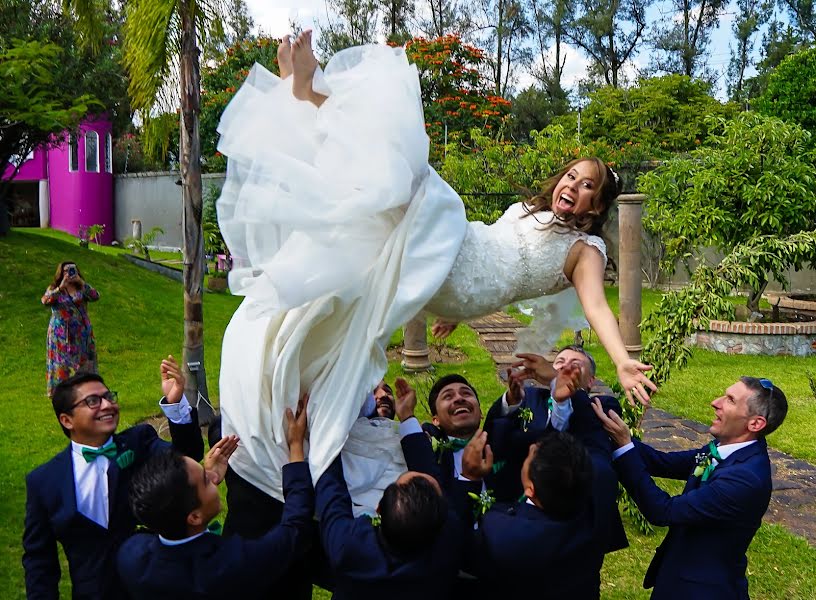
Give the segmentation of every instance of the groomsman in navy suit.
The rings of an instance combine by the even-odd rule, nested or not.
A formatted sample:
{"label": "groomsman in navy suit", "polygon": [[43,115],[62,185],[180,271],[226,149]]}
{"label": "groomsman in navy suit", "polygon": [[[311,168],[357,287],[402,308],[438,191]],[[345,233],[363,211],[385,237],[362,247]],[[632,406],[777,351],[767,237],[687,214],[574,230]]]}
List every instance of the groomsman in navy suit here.
{"label": "groomsman in navy suit", "polygon": [[117,565],[124,587],[134,600],[172,600],[188,598],[221,600],[232,595],[245,599],[264,598],[293,562],[304,554],[309,545],[314,507],[314,492],[303,449],[307,426],[306,409],[307,399],[305,395],[299,404],[297,415],[286,410],[286,432],[290,462],[282,470],[285,501],[281,522],[255,540],[236,535],[225,537],[209,532],[208,526],[222,509],[217,485],[224,478],[229,457],[238,445],[237,437],[230,436],[219,441],[209,453],[204,466],[173,451],[167,451],[151,458],[133,478],[130,499],[135,516],[155,533],[138,533],[123,543],[119,551]]}
{"label": "groomsman in navy suit", "polygon": [[[128,488],[134,470],[153,454],[171,446],[158,437],[150,425],[139,425],[118,433],[119,409],[117,394],[109,390],[98,374],[80,373],[58,385],[52,397],[53,408],[64,433],[71,441],[68,447],[48,462],[28,474],[23,558],[27,598],[59,598],[58,585],[61,574],[56,542],[61,544],[68,560],[73,598],[95,600],[118,599],[124,596],[115,569],[116,548],[135,530],[136,522],[127,501]],[[163,397],[159,405],[168,417],[173,446],[195,460],[202,459],[204,446],[195,411],[183,396],[184,378],[175,360],[169,356],[161,365]]]}
{"label": "groomsman in navy suit", "polygon": [[[609,454],[597,448],[585,447],[575,436],[554,430],[531,445],[521,471],[525,499],[520,502],[498,503],[490,508],[473,504],[480,514],[478,527],[472,534],[472,541],[467,546],[467,570],[478,574],[479,585],[473,597],[492,598],[496,597],[587,600],[598,598],[600,593],[600,573],[611,530],[608,508],[617,495],[617,480],[611,467]],[[482,432],[465,449],[463,467],[465,478],[479,481],[492,467],[489,451],[485,453],[488,437]]]}
{"label": "groomsman in navy suit", "polygon": [[415,461],[430,468],[424,471],[408,471],[386,488],[375,515],[354,518],[340,456],[335,460],[316,485],[316,503],[321,537],[334,577],[334,599],[339,600],[426,599],[448,600],[461,563],[466,529],[448,502],[437,479],[439,472],[429,439],[421,430],[413,415],[416,398],[414,391],[400,378],[397,383],[396,413],[405,421],[412,420],[419,431],[411,435],[414,442],[411,451],[419,455]]}
{"label": "groomsman in navy suit", "polygon": [[[645,574],[644,588],[654,588],[651,598],[685,600],[748,599],[748,589],[746,552],[768,506],[772,490],[771,468],[765,438],[782,423],[787,413],[786,396],[770,380],[751,377],[743,377],[726,389],[725,394],[711,402],[715,415],[709,431],[716,439],[702,449],[667,453],[658,451],[630,437],[629,429],[617,415],[604,413],[599,405],[594,406],[597,415],[620,449],[615,452],[615,467],[623,484],[633,497],[644,516],[653,524],[670,528]],[[671,497],[654,483],[652,476],[687,480],[683,494]]]}

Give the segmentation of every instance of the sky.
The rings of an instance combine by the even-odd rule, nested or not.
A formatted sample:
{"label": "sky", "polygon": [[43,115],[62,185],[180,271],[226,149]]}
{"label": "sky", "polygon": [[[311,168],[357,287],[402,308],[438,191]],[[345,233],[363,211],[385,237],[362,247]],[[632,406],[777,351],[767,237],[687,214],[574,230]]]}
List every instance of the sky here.
{"label": "sky", "polygon": [[[318,36],[321,22],[327,22],[326,5],[325,0],[299,0],[295,3],[291,0],[245,0],[250,12],[256,23],[256,27],[265,33],[277,37],[282,36],[290,31],[289,23],[294,18],[304,29],[313,28]],[[730,57],[729,45],[733,37],[731,26],[736,11],[735,1],[731,0],[729,8],[721,18],[719,27],[712,36],[709,62],[715,70],[722,73],[717,92],[718,97],[724,100],[726,94],[724,80]],[[588,61],[579,51],[568,47],[566,54],[567,59],[563,79],[565,87],[572,87],[585,73]],[[643,67],[648,61],[648,54],[643,52],[634,61],[636,66]],[[524,89],[531,81],[528,77],[520,79],[518,87]],[[656,9],[652,9],[650,19],[657,20],[660,16]]]}

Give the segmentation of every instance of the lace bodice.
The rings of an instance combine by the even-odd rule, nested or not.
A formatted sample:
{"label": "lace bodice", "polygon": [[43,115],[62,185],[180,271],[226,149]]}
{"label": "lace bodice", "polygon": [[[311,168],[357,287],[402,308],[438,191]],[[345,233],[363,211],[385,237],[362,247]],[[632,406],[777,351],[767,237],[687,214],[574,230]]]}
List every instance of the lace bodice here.
{"label": "lace bodice", "polygon": [[488,226],[481,222],[471,222],[453,267],[445,282],[426,307],[429,312],[440,317],[457,321],[478,317],[501,309],[508,304],[556,293],[570,286],[563,270],[568,254],[574,243],[580,240],[598,249],[606,258],[606,248],[602,239],[552,222],[555,217],[551,212],[542,212],[523,218],[526,213],[521,202],[510,207],[496,223]]}

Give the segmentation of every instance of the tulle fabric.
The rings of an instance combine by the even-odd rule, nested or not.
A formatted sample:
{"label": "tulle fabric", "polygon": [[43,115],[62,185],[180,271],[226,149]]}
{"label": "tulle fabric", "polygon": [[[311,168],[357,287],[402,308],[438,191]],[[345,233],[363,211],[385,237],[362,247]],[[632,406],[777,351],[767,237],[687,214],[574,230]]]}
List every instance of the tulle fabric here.
{"label": "tulle fabric", "polygon": [[[234,260],[230,289],[246,297],[227,327],[223,343],[220,394],[224,434],[239,434],[242,443],[230,461],[237,473],[271,496],[281,499],[281,467],[288,461],[283,416],[285,407],[295,408],[301,391],[310,392],[308,461],[315,482],[343,448],[368,392],[376,386],[388,367],[384,349],[393,331],[417,314],[441,285],[451,269],[465,234],[466,221],[461,200],[427,164],[428,150],[417,75],[400,48],[365,46],[339,52],[327,65],[323,79],[330,96],[320,108],[294,99],[289,84],[257,65],[221,117],[219,150],[228,157],[227,179],[218,203],[219,223]],[[348,452],[347,476],[354,501],[361,506],[370,502],[364,490],[380,490],[403,469],[394,456],[391,466],[377,466],[370,455],[355,463],[355,452]],[[383,431],[384,447],[394,448],[394,434]]]}

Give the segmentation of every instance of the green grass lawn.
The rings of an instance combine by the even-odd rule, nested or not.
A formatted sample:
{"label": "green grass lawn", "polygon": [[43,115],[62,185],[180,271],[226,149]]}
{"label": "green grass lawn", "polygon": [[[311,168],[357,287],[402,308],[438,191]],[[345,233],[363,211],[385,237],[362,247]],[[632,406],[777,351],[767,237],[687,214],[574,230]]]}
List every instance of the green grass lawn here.
{"label": "green grass lawn", "polygon": [[[101,299],[89,308],[98,346],[100,371],[111,388],[120,392],[122,429],[158,412],[159,383],[158,364],[169,352],[180,358],[182,339],[182,292],[180,284],[131,264],[120,257],[122,250],[107,248],[80,249],[73,237],[54,232],[35,230],[16,230],[0,241],[0,374],[4,384],[0,396],[4,417],[0,422],[0,571],[0,599],[23,598],[21,547],[25,496],[24,475],[65,447],[66,442],[45,395],[45,334],[51,311],[39,303],[59,261],[75,259],[87,281],[100,290]],[[804,369],[816,370],[816,359],[725,356],[696,351],[687,370],[677,373],[654,400],[657,407],[703,421],[710,420],[709,402],[741,374],[754,374],[772,379],[786,391],[792,407],[786,423],[770,439],[771,444],[792,454],[816,462],[814,434],[806,424],[814,422],[816,404],[808,390]],[[786,600],[816,597],[813,569],[816,551],[781,528],[763,525],[751,548],[748,562],[753,597]],[[608,556],[603,573],[603,598],[648,598],[640,586],[645,569],[663,532],[644,537],[630,529],[631,548]],[[465,374],[478,390],[484,409],[503,391],[492,361],[473,331],[462,326],[447,341],[468,356],[462,364],[438,366],[433,377],[456,371]],[[215,402],[223,331],[240,299],[224,293],[205,295],[205,354],[210,391]],[[599,376],[612,382],[615,373],[594,336],[590,345],[599,362]],[[431,375],[411,376],[421,395],[427,397]],[[660,294],[644,291],[644,309],[654,305]],[[391,381],[401,370],[397,363],[391,363],[387,377]],[[616,308],[616,290],[609,289],[611,304]],[[68,598],[69,586],[62,585],[63,596]],[[421,418],[428,415],[424,406],[419,409]],[[396,343],[402,338],[398,332],[392,340]]]}

